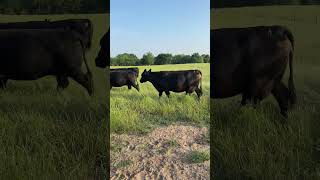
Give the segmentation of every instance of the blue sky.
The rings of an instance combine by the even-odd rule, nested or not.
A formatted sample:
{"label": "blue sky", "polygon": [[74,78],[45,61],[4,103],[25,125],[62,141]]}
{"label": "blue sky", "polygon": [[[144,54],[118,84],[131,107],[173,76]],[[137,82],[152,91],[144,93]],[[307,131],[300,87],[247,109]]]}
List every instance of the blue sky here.
{"label": "blue sky", "polygon": [[111,36],[111,56],[113,57],[121,53],[133,53],[140,57],[145,53],[150,51],[155,55],[161,53],[184,54],[191,54],[197,52],[201,54],[210,54],[210,0],[111,0],[110,14]]}

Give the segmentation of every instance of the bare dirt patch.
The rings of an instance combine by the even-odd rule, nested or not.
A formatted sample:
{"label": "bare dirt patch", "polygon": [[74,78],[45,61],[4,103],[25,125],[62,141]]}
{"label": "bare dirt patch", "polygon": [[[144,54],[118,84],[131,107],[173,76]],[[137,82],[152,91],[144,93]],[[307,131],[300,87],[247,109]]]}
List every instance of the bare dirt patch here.
{"label": "bare dirt patch", "polygon": [[193,157],[194,152],[202,152],[198,154],[209,154],[208,129],[187,125],[171,125],[166,127],[160,127],[154,130],[149,134],[142,136],[122,134],[121,135],[115,134],[111,134],[111,179],[209,179],[209,172],[210,168],[209,157]]}

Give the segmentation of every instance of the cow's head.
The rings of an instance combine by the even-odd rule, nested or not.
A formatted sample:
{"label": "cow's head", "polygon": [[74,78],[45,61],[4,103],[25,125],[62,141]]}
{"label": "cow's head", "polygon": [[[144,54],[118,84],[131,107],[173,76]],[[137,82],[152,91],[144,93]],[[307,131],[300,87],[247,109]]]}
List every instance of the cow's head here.
{"label": "cow's head", "polygon": [[146,82],[150,80],[151,69],[150,68],[148,72],[146,69],[145,69],[141,75],[140,83],[142,83]]}
{"label": "cow's head", "polygon": [[97,57],[96,56],[95,62],[97,67],[104,68],[108,65],[110,64],[110,32],[108,29],[108,32],[104,35],[100,41],[100,50]]}

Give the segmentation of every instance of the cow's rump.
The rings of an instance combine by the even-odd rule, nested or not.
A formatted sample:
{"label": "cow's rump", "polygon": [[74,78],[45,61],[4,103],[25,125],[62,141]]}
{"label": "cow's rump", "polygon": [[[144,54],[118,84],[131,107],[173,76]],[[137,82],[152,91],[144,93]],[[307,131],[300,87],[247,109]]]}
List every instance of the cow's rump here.
{"label": "cow's rump", "polygon": [[[211,62],[211,75],[210,79],[212,86],[210,94],[212,98],[221,98],[230,97],[239,94],[243,94],[243,105],[247,99],[252,99],[256,102],[261,100],[272,93],[278,101],[283,111],[286,111],[285,99],[289,98],[290,102],[294,103],[295,99],[295,91],[293,81],[292,65],[294,45],[294,39],[292,34],[286,27],[280,26],[256,26],[258,27],[238,28],[227,28],[211,30],[211,58],[213,58]],[[288,63],[290,66],[289,89],[285,88],[281,81]]]}

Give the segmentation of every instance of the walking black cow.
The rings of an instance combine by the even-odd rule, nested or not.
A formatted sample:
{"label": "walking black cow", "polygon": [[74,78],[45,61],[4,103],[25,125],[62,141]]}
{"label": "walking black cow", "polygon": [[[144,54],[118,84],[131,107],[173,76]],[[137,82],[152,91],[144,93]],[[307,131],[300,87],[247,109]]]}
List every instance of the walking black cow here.
{"label": "walking black cow", "polygon": [[[286,27],[280,26],[256,26],[258,27],[238,28],[228,28],[211,30],[211,52],[213,60],[211,62],[211,98],[224,98],[233,96],[238,94],[242,94],[242,105],[246,104],[248,100],[253,100],[255,104],[263,99],[272,93],[276,99],[280,107],[282,116],[287,117],[288,104],[294,104],[296,100],[295,88],[294,87],[292,63],[293,65],[294,40],[293,35]],[[285,87],[284,83],[281,81],[288,63],[290,64],[289,89]]]}
{"label": "walking black cow", "polygon": [[[88,51],[91,47],[92,38],[93,34],[93,27],[92,22],[88,19],[68,19],[64,20],[50,21],[46,19],[45,21],[36,21],[18,22],[0,23],[0,29],[22,29],[57,29],[63,29],[67,30],[74,31],[77,37],[74,38],[78,41],[79,40],[83,43],[86,48]],[[58,89],[61,90],[67,87],[69,84],[68,78],[65,76],[57,76]],[[3,77],[0,77],[0,88],[5,88],[7,83],[7,79]]]}
{"label": "walking black cow", "polygon": [[[64,29],[19,29],[15,30],[11,29],[9,30],[0,30],[0,42],[1,40],[0,49],[0,76],[2,79],[25,80],[34,80],[47,75],[53,75],[57,77],[70,77],[86,88],[89,94],[93,95],[93,85],[91,72],[87,64],[85,56],[85,48],[82,42],[81,36],[77,32]],[[84,61],[87,69],[87,75],[80,70]]]}
{"label": "walking black cow", "polygon": [[139,91],[139,83],[138,85],[137,80],[139,73],[139,69],[137,68],[120,68],[118,69],[110,69],[110,89],[113,87],[117,87],[128,86],[128,89],[132,89],[130,88],[133,87]]}
{"label": "walking black cow", "polygon": [[143,83],[148,81],[152,83],[159,93],[159,97],[161,97],[163,92],[165,92],[168,97],[170,96],[170,91],[177,92],[186,92],[186,94],[190,94],[194,92],[195,91],[199,99],[201,97],[202,93],[202,75],[201,71],[197,70],[172,71],[151,72],[151,69],[148,71],[145,69],[141,76],[140,82]]}

